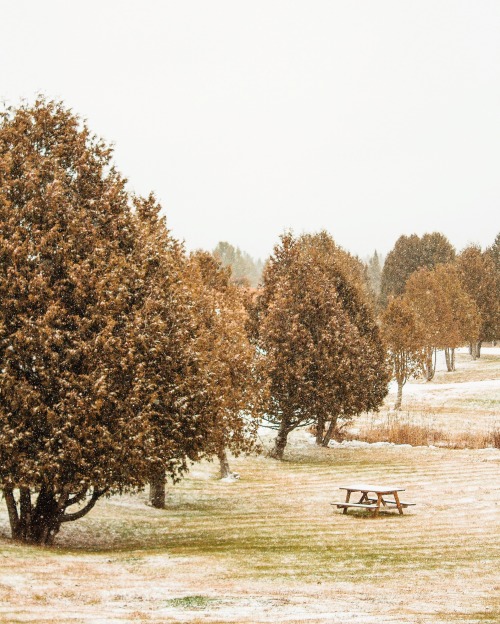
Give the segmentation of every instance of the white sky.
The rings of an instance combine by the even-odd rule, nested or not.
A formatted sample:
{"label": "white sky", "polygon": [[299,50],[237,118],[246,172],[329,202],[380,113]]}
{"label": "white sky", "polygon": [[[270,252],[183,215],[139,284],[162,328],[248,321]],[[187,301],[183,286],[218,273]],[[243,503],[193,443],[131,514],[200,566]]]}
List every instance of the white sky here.
{"label": "white sky", "polygon": [[21,96],[32,100],[37,91],[62,100],[88,121],[92,130],[116,145],[115,162],[136,192],[146,194],[153,189],[164,206],[170,229],[190,247],[213,248],[219,240],[226,240],[257,257],[266,257],[286,227],[298,233],[326,228],[343,247],[364,257],[376,250],[386,254],[401,234],[442,231],[459,250],[469,242],[490,245],[500,228],[500,1],[264,0],[165,0],[0,0],[0,98],[16,104]]}

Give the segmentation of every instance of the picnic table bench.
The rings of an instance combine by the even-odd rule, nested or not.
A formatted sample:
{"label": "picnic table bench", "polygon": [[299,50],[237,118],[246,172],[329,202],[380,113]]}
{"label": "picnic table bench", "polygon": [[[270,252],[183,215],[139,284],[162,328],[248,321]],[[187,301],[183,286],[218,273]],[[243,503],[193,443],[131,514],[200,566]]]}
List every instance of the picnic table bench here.
{"label": "picnic table bench", "polygon": [[[339,489],[346,491],[346,498],[345,502],[335,502],[331,504],[342,509],[345,515],[349,508],[357,508],[366,509],[372,512],[373,517],[377,516],[381,506],[396,507],[401,515],[404,508],[415,505],[415,503],[400,501],[398,493],[406,490],[398,486],[384,486],[369,484],[353,484],[355,485],[341,486]],[[351,494],[356,492],[362,493],[360,499],[356,502],[350,502]]]}

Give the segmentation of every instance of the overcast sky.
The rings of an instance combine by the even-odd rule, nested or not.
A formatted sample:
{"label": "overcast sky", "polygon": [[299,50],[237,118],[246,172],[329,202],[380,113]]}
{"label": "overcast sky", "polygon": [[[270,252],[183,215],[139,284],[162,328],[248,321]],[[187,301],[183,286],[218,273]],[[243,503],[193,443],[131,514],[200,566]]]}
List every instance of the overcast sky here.
{"label": "overcast sky", "polygon": [[22,96],[32,101],[37,91],[61,100],[87,120],[92,130],[115,145],[115,162],[136,193],[147,194],[153,190],[161,202],[174,235],[185,240],[188,248],[212,249],[219,240],[226,240],[257,257],[266,257],[285,228],[298,233],[326,228],[340,245],[364,258],[375,249],[386,254],[401,234],[442,231],[458,249],[471,242],[489,246],[500,228],[500,2],[496,0],[444,1],[226,0],[97,0],[0,0],[0,98],[15,104]]}

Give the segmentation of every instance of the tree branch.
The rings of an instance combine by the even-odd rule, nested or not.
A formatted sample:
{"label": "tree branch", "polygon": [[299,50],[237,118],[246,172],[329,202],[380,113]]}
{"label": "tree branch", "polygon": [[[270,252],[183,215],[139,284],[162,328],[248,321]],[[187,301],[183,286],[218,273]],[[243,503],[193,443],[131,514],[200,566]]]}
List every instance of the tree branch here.
{"label": "tree branch", "polygon": [[79,492],[79,493],[75,494],[73,498],[69,498],[66,502],[66,508],[70,506],[78,503],[82,501],[85,497],[87,493],[88,489],[86,486],[84,489]]}
{"label": "tree branch", "polygon": [[86,515],[94,506],[97,501],[108,489],[94,491],[91,498],[88,502],[82,509],[77,512],[69,514],[62,514],[58,517],[61,523],[65,522],[74,521],[79,519]]}

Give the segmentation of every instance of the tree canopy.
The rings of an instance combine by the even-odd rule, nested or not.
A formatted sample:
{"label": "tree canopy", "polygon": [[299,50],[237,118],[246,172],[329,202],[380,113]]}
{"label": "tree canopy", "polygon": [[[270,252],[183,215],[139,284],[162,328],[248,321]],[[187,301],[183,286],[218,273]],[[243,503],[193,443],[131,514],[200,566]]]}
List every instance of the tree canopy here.
{"label": "tree canopy", "polygon": [[401,295],[404,291],[406,283],[411,274],[421,268],[431,269],[441,263],[449,263],[455,260],[455,251],[453,247],[444,235],[438,232],[425,234],[421,237],[415,234],[409,236],[403,235],[397,239],[394,247],[387,255],[382,272],[381,285],[381,302],[383,306],[387,305],[388,301],[391,296]]}
{"label": "tree canopy", "polygon": [[257,303],[259,322],[258,346],[264,355],[260,372],[268,387],[267,418],[279,430],[272,456],[282,458],[289,432],[299,426],[314,423],[318,432],[317,441],[326,445],[333,434],[338,420],[348,419],[364,410],[377,409],[387,392],[388,372],[385,363],[385,354],[371,308],[361,285],[363,268],[354,258],[336,246],[329,235],[324,232],[316,235],[306,235],[296,238],[289,233],[282,237],[264,271],[262,292]]}
{"label": "tree canopy", "polygon": [[[496,340],[500,333],[500,275],[495,258],[494,246],[483,253],[478,246],[470,245],[461,252],[457,259],[457,265],[462,286],[475,303],[479,311],[481,321],[479,331],[476,337],[478,341]],[[473,344],[472,355],[480,355],[480,350]]]}
{"label": "tree canopy", "polygon": [[[433,354],[436,349],[449,349],[453,350],[459,346],[472,340],[477,336],[480,320],[479,314],[474,301],[470,298],[461,285],[457,268],[451,264],[441,264],[432,269],[422,268],[411,275],[406,285],[405,296],[416,314],[423,333],[426,353],[426,374],[428,381],[433,378],[435,371],[433,360]],[[454,366],[449,366],[450,371]]]}
{"label": "tree canopy", "polygon": [[222,266],[209,252],[198,251],[191,256],[192,268],[198,272],[200,288],[197,304],[204,343],[200,349],[210,383],[207,388],[203,413],[210,425],[205,444],[205,454],[218,457],[221,465],[221,474],[223,478],[231,475],[226,451],[230,450],[235,456],[243,452],[247,453],[255,448],[259,413],[258,393],[254,373],[257,354],[249,339],[246,330],[248,315],[244,303],[242,290],[230,281],[230,269]]}
{"label": "tree canopy", "polygon": [[[113,150],[62,104],[39,98],[34,104],[5,109],[0,118],[0,481],[14,538],[50,545],[63,523],[84,517],[102,496],[150,485],[152,504],[162,507],[166,479],[180,480],[192,460],[219,457],[223,474],[229,473],[226,449],[236,454],[254,450],[260,414],[278,431],[272,455],[282,459],[289,433],[301,425],[314,425],[317,443],[326,446],[339,427],[361,412],[378,409],[386,395],[391,366],[398,385],[399,408],[403,383],[425,365],[429,380],[433,375],[432,352],[444,347],[452,371],[453,350],[462,343],[498,338],[499,318],[498,236],[486,253],[471,245],[455,259],[454,249],[441,233],[401,236],[385,262],[381,276],[377,252],[368,266],[336,245],[328,233],[282,236],[264,270],[261,289],[239,287],[258,283],[263,264],[228,243],[220,242],[212,254],[200,250],[189,255],[168,229],[155,195],[136,197],[127,192],[125,179],[113,168]],[[385,346],[375,316],[374,305],[378,289],[387,306],[381,320]]]}
{"label": "tree canopy", "polygon": [[144,486],[154,468],[160,467],[175,479],[186,469],[186,459],[200,456],[206,436],[206,424],[201,415],[204,383],[198,360],[192,298],[181,277],[184,254],[158,218],[154,199],[138,200],[133,211],[124,180],[112,166],[112,149],[92,134],[84,123],[61,104],[38,99],[33,106],[24,105],[3,112],[0,131],[0,484],[4,493],[14,538],[50,543],[63,523],[80,518],[106,493]]}
{"label": "tree canopy", "polygon": [[388,350],[390,362],[392,366],[392,373],[398,387],[397,396],[394,409],[398,411],[401,407],[403,387],[410,378],[419,376],[424,370],[425,356],[425,337],[423,329],[416,314],[407,299],[402,295],[391,300],[381,316],[383,337]]}

